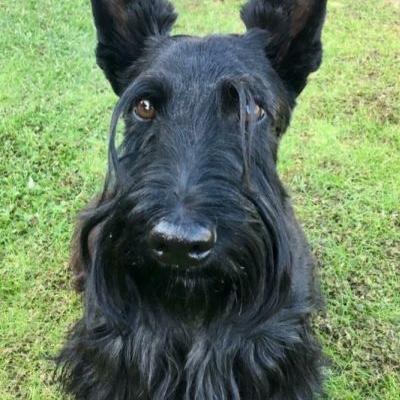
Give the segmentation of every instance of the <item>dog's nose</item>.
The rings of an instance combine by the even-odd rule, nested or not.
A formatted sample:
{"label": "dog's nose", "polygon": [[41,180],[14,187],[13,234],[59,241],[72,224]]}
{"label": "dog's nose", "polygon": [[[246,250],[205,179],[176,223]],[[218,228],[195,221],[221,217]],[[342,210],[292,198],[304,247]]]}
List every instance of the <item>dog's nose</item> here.
{"label": "dog's nose", "polygon": [[163,263],[170,265],[184,267],[194,266],[203,262],[209,257],[216,242],[216,233],[214,229],[194,223],[186,224],[175,224],[162,220],[151,229],[149,237],[149,246],[155,258]]}

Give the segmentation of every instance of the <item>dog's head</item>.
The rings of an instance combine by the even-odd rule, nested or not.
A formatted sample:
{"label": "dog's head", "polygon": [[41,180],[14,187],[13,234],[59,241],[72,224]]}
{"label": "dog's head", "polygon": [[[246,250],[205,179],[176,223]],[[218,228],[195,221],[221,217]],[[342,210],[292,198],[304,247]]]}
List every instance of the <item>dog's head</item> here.
{"label": "dog's head", "polygon": [[[227,307],[245,307],[247,302],[271,309],[283,301],[289,289],[291,259],[290,234],[291,215],[284,190],[276,172],[277,147],[281,136],[287,127],[296,98],[305,86],[308,75],[319,67],[321,59],[321,34],[326,0],[250,0],[240,11],[247,30],[243,35],[197,37],[168,35],[176,19],[171,3],[160,0],[91,0],[98,36],[97,60],[119,98],[112,120],[109,156],[109,171],[103,196],[97,207],[87,214],[82,237],[82,250],[89,275],[88,287],[105,309],[110,308],[114,315],[129,309],[129,303],[152,297],[154,303],[174,303],[191,298],[211,302],[215,299]],[[126,126],[122,146],[115,146],[116,124],[122,115]],[[88,235],[96,224],[98,228],[94,253],[88,254]]]}

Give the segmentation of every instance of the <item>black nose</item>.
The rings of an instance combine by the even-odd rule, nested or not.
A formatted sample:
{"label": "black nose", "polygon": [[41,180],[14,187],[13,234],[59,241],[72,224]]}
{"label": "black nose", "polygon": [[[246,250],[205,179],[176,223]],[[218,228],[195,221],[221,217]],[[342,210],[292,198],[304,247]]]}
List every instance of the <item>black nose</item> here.
{"label": "black nose", "polygon": [[198,265],[209,257],[216,242],[216,235],[215,230],[195,223],[181,224],[175,224],[162,220],[150,230],[149,241],[149,245],[154,257],[159,261],[169,265],[186,267]]}

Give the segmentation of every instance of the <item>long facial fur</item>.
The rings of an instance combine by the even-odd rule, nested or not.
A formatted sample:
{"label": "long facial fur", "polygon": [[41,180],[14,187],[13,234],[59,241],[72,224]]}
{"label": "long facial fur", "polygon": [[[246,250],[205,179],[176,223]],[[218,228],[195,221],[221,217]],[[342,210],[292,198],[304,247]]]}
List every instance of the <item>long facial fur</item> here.
{"label": "long facial fur", "polygon": [[[97,53],[98,62],[120,98],[111,121],[108,172],[103,192],[92,206],[82,214],[76,242],[77,269],[81,276],[85,307],[84,316],[73,329],[59,359],[59,378],[65,390],[80,400],[244,400],[282,400],[313,399],[320,390],[320,348],[311,334],[308,318],[315,304],[311,257],[304,237],[294,217],[289,200],[276,172],[277,153],[280,138],[289,123],[291,111],[309,73],[319,66],[321,54],[319,37],[325,1],[312,0],[302,22],[298,5],[305,1],[284,1],[278,7],[275,1],[248,1],[241,15],[249,31],[243,36],[214,36],[203,39],[166,36],[176,18],[169,3],[158,0],[152,3],[138,0],[125,16],[122,0],[108,2],[92,0],[99,42]],[[171,266],[160,267],[152,259],[146,247],[146,237],[155,221],[188,211],[193,221],[209,220],[217,226],[218,240],[212,257],[198,271],[178,272]],[[131,114],[134,102],[147,97],[158,102],[165,118],[163,125],[139,123]],[[245,119],[247,105],[261,103],[268,117],[260,122]],[[126,129],[121,145],[116,145],[116,126],[121,117],[125,121]],[[141,21],[153,21],[153,25],[134,31]],[[176,68],[175,64],[186,67],[190,74]],[[301,31],[308,20],[312,28]],[[237,107],[232,110],[231,94]],[[295,22],[291,28],[289,14]]]}

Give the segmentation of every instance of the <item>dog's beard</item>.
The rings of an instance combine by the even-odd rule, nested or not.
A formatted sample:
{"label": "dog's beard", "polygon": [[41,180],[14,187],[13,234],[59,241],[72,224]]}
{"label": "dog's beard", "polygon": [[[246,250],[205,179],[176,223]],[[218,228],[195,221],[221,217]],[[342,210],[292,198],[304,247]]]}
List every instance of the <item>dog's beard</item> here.
{"label": "dog's beard", "polygon": [[128,321],[134,317],[135,311],[142,304],[155,308],[165,308],[184,315],[204,315],[239,314],[264,308],[266,312],[276,306],[276,301],[283,302],[285,297],[280,288],[288,286],[285,274],[286,269],[282,267],[282,253],[285,254],[281,234],[272,228],[274,224],[270,215],[263,211],[263,206],[255,203],[258,208],[247,206],[246,213],[251,208],[251,213],[246,219],[246,223],[229,220],[225,222],[220,217],[219,232],[219,243],[212,257],[206,263],[189,267],[184,267],[173,265],[163,265],[154,260],[146,249],[145,233],[148,222],[140,215],[127,211],[132,207],[119,199],[119,205],[112,214],[102,225],[96,243],[87,284],[90,292],[101,310],[119,323]]}
{"label": "dog's beard", "polygon": [[[247,278],[244,267],[227,258],[222,263],[214,259],[208,264],[185,267],[158,263],[144,251],[135,251],[131,249],[133,242],[127,242],[125,233],[121,238],[117,238],[97,250],[89,279],[93,284],[93,294],[101,296],[99,304],[103,303],[102,309],[110,311],[109,315],[114,316],[116,311],[125,310],[126,315],[145,302],[147,308],[158,309],[162,308],[186,315],[192,314],[198,316],[212,313],[219,314],[228,308],[227,302],[233,303],[233,299],[237,302],[241,292],[240,288]],[[137,249],[145,249],[143,243],[138,240],[139,245],[133,247]]]}

